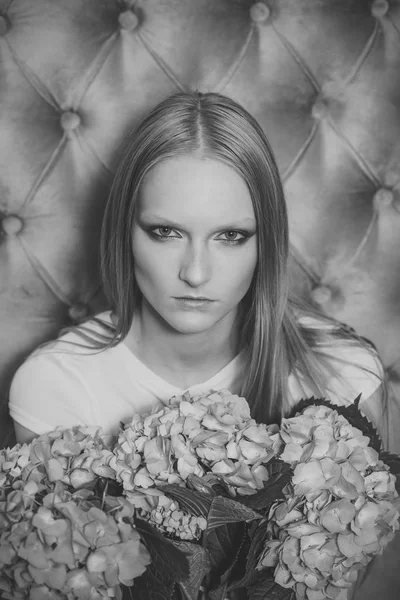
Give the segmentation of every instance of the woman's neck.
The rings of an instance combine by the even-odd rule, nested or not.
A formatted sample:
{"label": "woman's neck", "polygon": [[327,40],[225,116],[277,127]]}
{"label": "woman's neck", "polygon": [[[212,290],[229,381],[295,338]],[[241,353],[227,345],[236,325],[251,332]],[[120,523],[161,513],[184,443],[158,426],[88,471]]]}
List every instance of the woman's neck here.
{"label": "woman's neck", "polygon": [[181,389],[185,389],[208,380],[216,374],[234,358],[238,351],[238,339],[235,315],[228,315],[225,320],[215,325],[212,329],[205,332],[194,334],[186,334],[175,331],[167,324],[154,316],[144,307],[141,312],[134,320],[124,343],[135,355],[142,362],[155,373],[173,385]]}

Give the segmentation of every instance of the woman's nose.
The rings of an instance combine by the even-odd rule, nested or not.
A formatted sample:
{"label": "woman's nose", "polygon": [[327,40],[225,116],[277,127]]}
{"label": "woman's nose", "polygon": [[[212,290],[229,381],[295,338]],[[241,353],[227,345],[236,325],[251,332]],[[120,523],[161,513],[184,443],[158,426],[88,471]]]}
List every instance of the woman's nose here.
{"label": "woman's nose", "polygon": [[186,249],[183,257],[179,274],[179,278],[187,283],[192,287],[199,287],[210,279],[211,273],[211,268],[210,259],[206,248],[200,246],[196,247],[193,246]]}

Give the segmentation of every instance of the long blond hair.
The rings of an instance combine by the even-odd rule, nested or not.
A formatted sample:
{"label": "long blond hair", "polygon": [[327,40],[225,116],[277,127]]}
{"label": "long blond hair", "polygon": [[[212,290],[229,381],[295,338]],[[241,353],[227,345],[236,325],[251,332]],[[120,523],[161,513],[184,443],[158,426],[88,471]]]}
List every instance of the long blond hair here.
{"label": "long blond hair", "polygon": [[[141,293],[135,281],[131,234],[142,181],[150,169],[163,160],[181,155],[206,154],[229,165],[243,178],[249,189],[257,222],[258,262],[251,286],[242,303],[244,317],[241,321],[241,349],[247,361],[241,393],[248,399],[254,419],[266,422],[279,419],[285,411],[288,391],[288,376],[295,368],[315,393],[321,395],[324,389],[323,365],[327,367],[321,347],[339,338],[354,339],[353,335],[339,326],[316,328],[299,325],[299,315],[307,312],[289,294],[288,269],[289,240],[287,210],[279,172],[271,147],[260,125],[245,109],[231,99],[215,93],[185,92],[170,97],[157,106],[138,127],[127,136],[105,210],[101,238],[102,274],[105,292],[112,311],[116,317],[116,327],[107,346],[115,345],[124,339],[129,332],[134,315],[141,303]],[[318,315],[322,321],[331,322],[328,318]]]}

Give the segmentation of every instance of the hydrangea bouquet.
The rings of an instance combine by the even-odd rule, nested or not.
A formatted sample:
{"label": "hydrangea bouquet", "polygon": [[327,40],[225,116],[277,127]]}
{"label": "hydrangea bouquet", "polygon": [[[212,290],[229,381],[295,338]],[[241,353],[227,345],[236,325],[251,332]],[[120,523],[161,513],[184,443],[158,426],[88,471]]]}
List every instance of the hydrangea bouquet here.
{"label": "hydrangea bouquet", "polygon": [[191,397],[187,394],[172,398],[168,406],[146,415],[136,415],[122,428],[116,441],[106,444],[100,430],[58,430],[35,440],[31,445],[0,451],[0,596],[5,599],[92,600],[109,597],[143,600],[222,600],[226,598],[322,600],[326,598],[345,600],[349,590],[366,564],[388,544],[398,528],[396,473],[400,472],[398,458],[381,452],[379,437],[358,409],[359,398],[350,408],[337,407],[324,400],[310,399],[299,404],[291,417],[282,420],[281,426],[258,424],[251,417],[247,401],[225,390]]}
{"label": "hydrangea bouquet", "polygon": [[[310,399],[299,404],[290,418],[283,419],[280,426],[258,424],[252,419],[247,401],[224,390],[193,397],[187,395],[171,399],[169,406],[144,417],[137,416],[121,431],[112,463],[117,479],[123,486],[124,494],[142,517],[189,554],[190,577],[177,585],[184,598],[195,600],[202,589],[211,600],[218,600],[239,592],[252,600],[271,598],[296,598],[300,600],[345,599],[349,588],[374,555],[380,553],[393,537],[398,526],[396,479],[385,462],[391,462],[394,473],[399,471],[397,458],[380,453],[380,440],[371,425],[358,409],[359,398],[349,408],[337,407],[324,400]],[[172,573],[167,574],[161,585],[154,579],[150,568],[146,573],[148,587],[166,598],[175,597],[176,581]]]}
{"label": "hydrangea bouquet", "polygon": [[[59,429],[37,438],[31,443],[0,451],[0,597],[5,600],[98,600],[111,597],[121,599],[123,590],[130,590],[136,578],[144,573],[150,561],[151,540],[146,540],[146,532],[138,532],[134,507],[126,498],[108,493],[115,475],[107,464],[113,455],[98,429],[76,427],[70,430]],[[167,539],[162,542],[167,544],[167,551],[178,552]]]}
{"label": "hydrangea bouquet", "polygon": [[[245,577],[245,584],[252,589],[266,584],[265,576],[273,570],[273,581],[288,591],[288,596],[283,593],[278,597],[291,597],[301,600],[347,600],[349,589],[357,580],[362,570],[376,554],[381,554],[399,527],[399,506],[395,472],[399,473],[398,457],[381,452],[379,439],[374,429],[358,408],[360,398],[347,408],[334,406],[327,401],[312,399],[300,402],[291,418],[283,419],[275,440],[279,443],[278,456],[294,469],[291,481],[284,491],[284,499],[273,503],[265,515],[252,539],[251,552],[256,557]],[[392,465],[392,474],[386,462]]]}
{"label": "hydrangea bouquet", "polygon": [[[277,459],[274,446],[278,447],[279,441],[274,442],[265,424],[257,424],[250,416],[250,409],[245,399],[224,390],[193,397],[187,395],[172,398],[169,405],[144,417],[136,415],[120,434],[114,450],[114,458],[110,464],[115,469],[117,481],[122,483],[126,498],[131,502],[142,518],[157,528],[163,535],[173,539],[176,546],[187,553],[190,566],[190,577],[178,583],[179,592],[187,599],[197,599],[202,589],[214,600],[224,597],[246,540],[249,524],[261,520],[261,514],[246,505],[242,500],[258,492],[268,495],[271,501],[279,497],[280,491],[290,479],[290,467]],[[176,589],[176,578],[173,570],[154,576],[151,568],[146,572],[147,588],[152,590],[157,598],[172,598]]]}

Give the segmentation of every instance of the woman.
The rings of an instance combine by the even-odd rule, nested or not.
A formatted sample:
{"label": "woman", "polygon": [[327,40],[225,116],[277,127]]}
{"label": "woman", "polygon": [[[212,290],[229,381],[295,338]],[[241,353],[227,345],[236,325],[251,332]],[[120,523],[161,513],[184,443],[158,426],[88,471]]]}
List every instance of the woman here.
{"label": "woman", "polygon": [[219,94],[179,93],[161,103],[127,139],[106,207],[102,232],[102,275],[111,310],[63,333],[59,339],[34,352],[16,373],[11,389],[10,408],[19,442],[26,441],[59,425],[100,425],[109,433],[116,432],[121,421],[127,421],[135,412],[148,410],[187,390],[194,392],[225,388],[247,397],[255,419],[266,422],[279,420],[300,398],[311,395],[326,396],[338,404],[350,403],[361,392],[363,410],[384,434],[382,367],[374,349],[343,326],[301,307],[288,296],[288,222],[282,186],[273,154],[260,126],[241,106]]}

